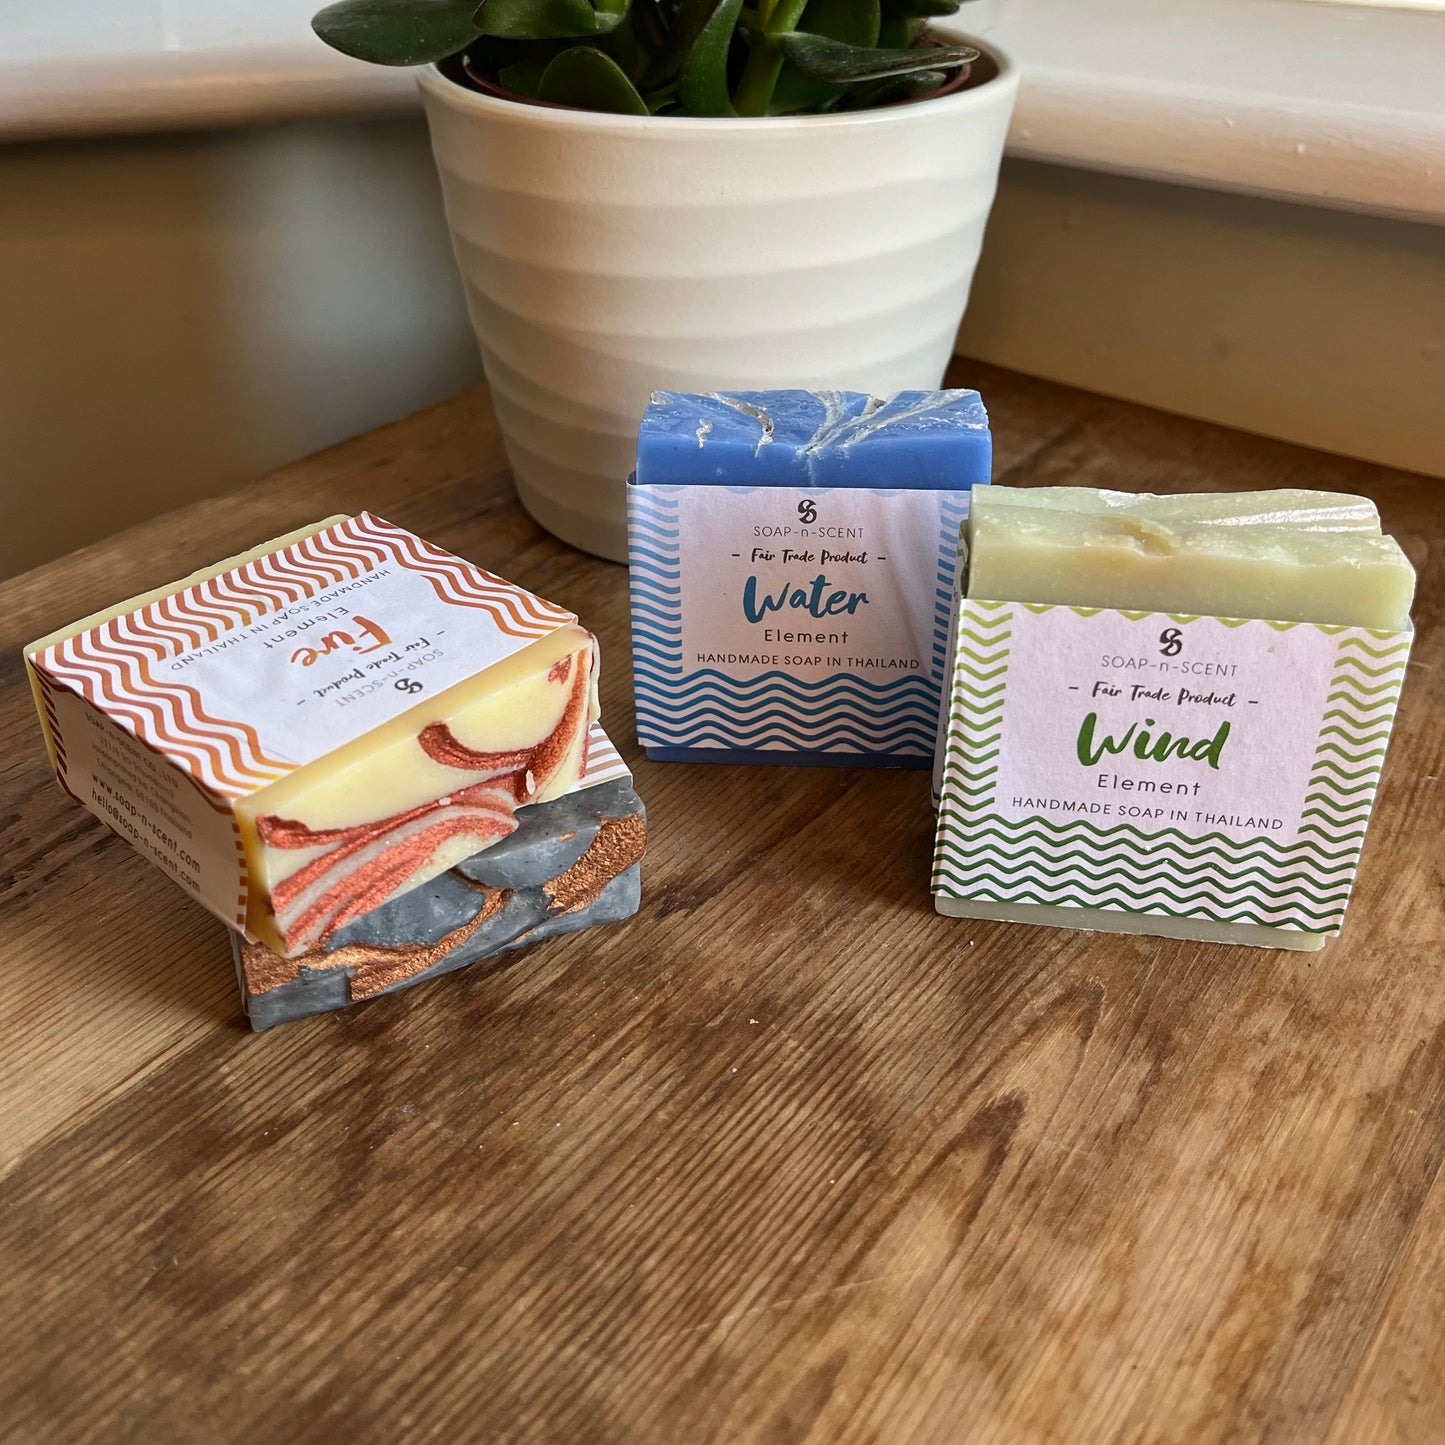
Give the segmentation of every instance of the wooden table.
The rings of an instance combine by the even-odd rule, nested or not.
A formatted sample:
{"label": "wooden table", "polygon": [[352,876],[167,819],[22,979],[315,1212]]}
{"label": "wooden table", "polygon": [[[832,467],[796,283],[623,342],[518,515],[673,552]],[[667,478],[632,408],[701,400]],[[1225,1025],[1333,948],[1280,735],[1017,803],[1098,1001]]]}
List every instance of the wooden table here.
{"label": "wooden table", "polygon": [[1315,956],[941,920],[929,905],[927,778],[917,773],[636,765],[653,826],[642,913],[633,923],[558,941],[373,1003],[254,1036],[243,1026],[221,927],[62,795],[47,774],[18,657],[20,644],[72,617],[324,514],[369,507],[578,610],[603,638],[605,719],[632,759],[625,572],[554,543],[515,504],[485,393],[470,393],[296,465],[251,488],[172,514],[6,584],[0,604],[2,1155],[0,1215],[0,1433],[7,1441],[526,1442],[530,1445],[779,1445],[1282,1441],[1428,1445],[1445,1439],[1445,758],[1445,485],[1147,411],[967,363],[954,379],[982,387],[996,424],[998,481],[1166,489],[1314,486],[1370,493],[1422,573],[1418,641],[1355,903],[1343,937]]}

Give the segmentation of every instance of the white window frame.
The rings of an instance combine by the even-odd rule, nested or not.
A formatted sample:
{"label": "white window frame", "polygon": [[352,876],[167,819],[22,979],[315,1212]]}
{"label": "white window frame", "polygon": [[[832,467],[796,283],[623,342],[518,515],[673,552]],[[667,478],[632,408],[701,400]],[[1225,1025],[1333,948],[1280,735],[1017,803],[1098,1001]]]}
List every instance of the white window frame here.
{"label": "white window frame", "polygon": [[1445,16],[1432,9],[1298,0],[1005,0],[988,31],[1022,66],[1024,80],[1010,138],[1010,154],[1037,160],[1440,223],[1445,221]]}

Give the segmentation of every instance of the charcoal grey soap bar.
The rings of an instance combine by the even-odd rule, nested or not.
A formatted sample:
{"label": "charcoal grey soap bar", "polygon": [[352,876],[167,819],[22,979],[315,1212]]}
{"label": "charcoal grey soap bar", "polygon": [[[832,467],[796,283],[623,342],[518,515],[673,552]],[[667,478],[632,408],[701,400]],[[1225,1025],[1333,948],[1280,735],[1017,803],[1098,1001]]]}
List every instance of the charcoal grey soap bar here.
{"label": "charcoal grey soap bar", "polygon": [[289,959],[233,933],[233,948],[244,1007],[255,1030],[394,991],[546,938],[629,918],[640,902],[640,861],[646,845],[645,810],[625,777],[517,811],[518,828],[509,837],[338,931],[325,946]]}

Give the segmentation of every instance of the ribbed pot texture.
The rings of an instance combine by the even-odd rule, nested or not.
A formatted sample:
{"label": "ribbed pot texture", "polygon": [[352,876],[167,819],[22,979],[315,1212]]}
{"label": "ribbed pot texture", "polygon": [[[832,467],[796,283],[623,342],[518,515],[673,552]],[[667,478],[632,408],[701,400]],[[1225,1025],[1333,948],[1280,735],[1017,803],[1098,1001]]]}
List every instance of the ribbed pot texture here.
{"label": "ribbed pot texture", "polygon": [[520,498],[539,523],[570,544],[615,560],[625,560],[625,481],[633,467],[638,423],[654,389],[840,388],[883,394],[939,385],[963,313],[989,210],[1017,85],[1015,67],[989,46],[981,84],[944,98],[847,115],[728,120],[617,116],[526,105],[466,90],[431,67],[421,73],[421,85],[458,263]]}

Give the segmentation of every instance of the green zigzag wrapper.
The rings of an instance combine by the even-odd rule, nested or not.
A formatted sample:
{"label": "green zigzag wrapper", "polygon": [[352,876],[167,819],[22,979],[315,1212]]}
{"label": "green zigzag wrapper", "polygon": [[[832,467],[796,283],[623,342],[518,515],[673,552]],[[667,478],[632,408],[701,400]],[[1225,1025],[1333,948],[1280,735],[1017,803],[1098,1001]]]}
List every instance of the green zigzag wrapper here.
{"label": "green zigzag wrapper", "polygon": [[[1128,911],[1330,933],[1338,930],[1351,890],[1388,743],[1412,636],[1308,623],[1264,623],[1281,634],[1301,627],[1339,638],[1296,842],[1284,845],[1265,835],[1236,840],[1219,831],[1191,833],[1172,827],[1147,830],[1125,823],[1103,827],[1079,817],[1060,824],[1039,814],[1013,821],[1000,815],[995,795],[1003,739],[1011,641],[1021,614],[1043,615],[1054,606],[967,600],[960,607],[949,708],[933,879],[934,893],[961,899]],[[1114,613],[1139,624],[1161,613]],[[1103,609],[1067,608],[1081,619],[1103,615]],[[1162,614],[1183,629],[1201,618]],[[1253,619],[1213,619],[1232,629]]]}

